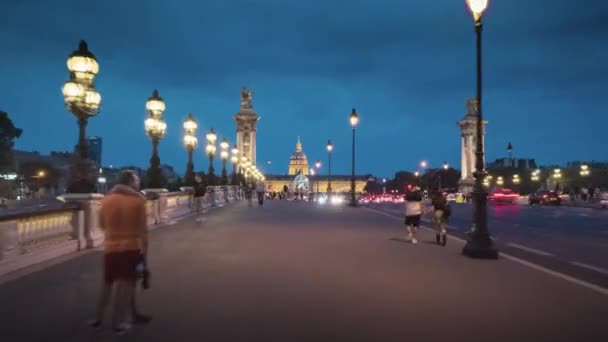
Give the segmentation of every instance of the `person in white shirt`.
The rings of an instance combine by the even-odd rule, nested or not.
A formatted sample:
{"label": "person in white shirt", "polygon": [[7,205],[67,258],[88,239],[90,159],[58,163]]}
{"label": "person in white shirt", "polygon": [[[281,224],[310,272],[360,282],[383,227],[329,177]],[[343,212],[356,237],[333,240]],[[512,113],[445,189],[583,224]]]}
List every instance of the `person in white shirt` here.
{"label": "person in white shirt", "polygon": [[422,195],[419,188],[418,187],[407,191],[405,197],[405,223],[409,240],[414,244],[418,243],[418,240],[416,239],[416,235],[420,222],[423,209],[422,206]]}

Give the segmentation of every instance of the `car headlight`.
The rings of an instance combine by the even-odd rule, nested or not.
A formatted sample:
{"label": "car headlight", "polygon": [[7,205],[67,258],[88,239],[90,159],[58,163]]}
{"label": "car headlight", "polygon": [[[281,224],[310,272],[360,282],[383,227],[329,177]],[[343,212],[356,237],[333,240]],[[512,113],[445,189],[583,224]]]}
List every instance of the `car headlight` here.
{"label": "car headlight", "polygon": [[324,204],[328,201],[327,200],[325,197],[321,197],[318,199],[318,203],[323,205]]}
{"label": "car headlight", "polygon": [[342,203],[343,202],[343,198],[338,196],[332,196],[331,198],[331,202],[333,205],[337,205]]}

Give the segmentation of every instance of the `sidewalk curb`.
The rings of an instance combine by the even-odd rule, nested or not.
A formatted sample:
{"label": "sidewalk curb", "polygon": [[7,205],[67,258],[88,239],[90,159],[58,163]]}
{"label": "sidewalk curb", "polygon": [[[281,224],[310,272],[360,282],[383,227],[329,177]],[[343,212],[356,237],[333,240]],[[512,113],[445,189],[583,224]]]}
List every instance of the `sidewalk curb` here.
{"label": "sidewalk curb", "polygon": [[[525,260],[499,251],[499,256],[508,260],[555,277],[591,290],[604,296],[608,296],[608,289],[592,283],[579,279],[557,271],[552,270],[534,263]],[[376,209],[366,207],[362,207],[367,210],[383,216],[401,220],[401,218],[393,214],[386,213]],[[458,241],[462,243],[466,243],[466,240],[460,238],[447,233],[449,238]],[[421,225],[420,228],[430,231],[434,233],[435,230],[425,225]]]}

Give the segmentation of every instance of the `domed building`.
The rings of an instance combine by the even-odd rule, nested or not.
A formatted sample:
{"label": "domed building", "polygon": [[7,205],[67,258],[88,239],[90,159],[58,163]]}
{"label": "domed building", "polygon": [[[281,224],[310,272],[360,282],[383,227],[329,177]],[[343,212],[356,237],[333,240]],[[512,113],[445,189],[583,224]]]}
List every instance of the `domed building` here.
{"label": "domed building", "polygon": [[296,151],[291,155],[289,163],[288,175],[292,176],[299,175],[309,175],[309,168],[307,158],[302,149],[302,145],[299,136],[298,138],[296,146]]}

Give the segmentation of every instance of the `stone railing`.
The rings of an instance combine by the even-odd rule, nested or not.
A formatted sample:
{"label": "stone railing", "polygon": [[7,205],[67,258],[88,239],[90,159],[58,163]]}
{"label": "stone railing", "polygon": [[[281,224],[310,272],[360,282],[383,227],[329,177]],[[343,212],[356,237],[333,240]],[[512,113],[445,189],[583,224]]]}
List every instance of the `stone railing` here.
{"label": "stone railing", "polygon": [[[16,209],[0,211],[0,276],[15,270],[69,253],[100,246],[103,242],[103,233],[98,221],[98,215],[103,195],[99,194],[67,194],[60,197],[64,204],[34,209]],[[208,188],[204,196],[195,197],[191,191],[171,192],[164,190],[143,191],[146,195],[146,211],[150,230],[191,214],[204,213],[206,208],[222,206],[227,203],[239,200],[240,189],[232,186],[217,186]]]}

